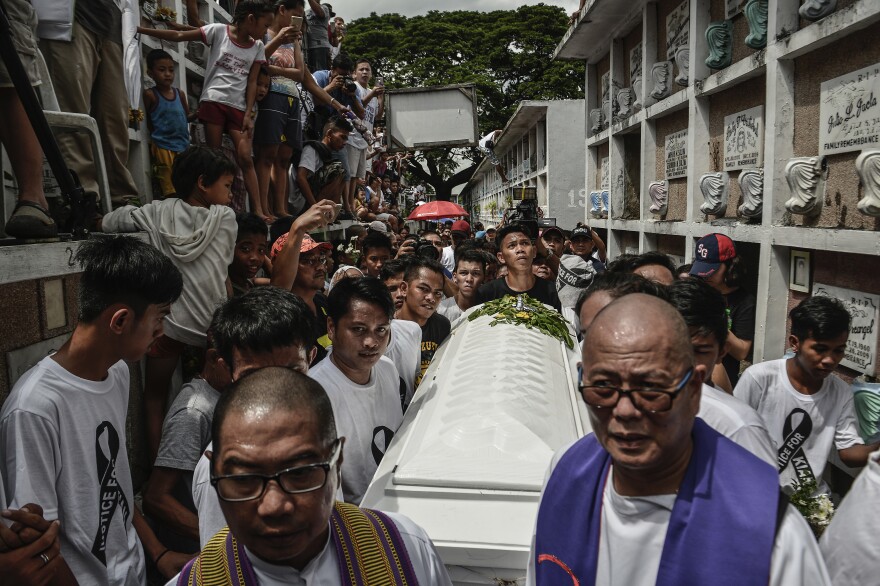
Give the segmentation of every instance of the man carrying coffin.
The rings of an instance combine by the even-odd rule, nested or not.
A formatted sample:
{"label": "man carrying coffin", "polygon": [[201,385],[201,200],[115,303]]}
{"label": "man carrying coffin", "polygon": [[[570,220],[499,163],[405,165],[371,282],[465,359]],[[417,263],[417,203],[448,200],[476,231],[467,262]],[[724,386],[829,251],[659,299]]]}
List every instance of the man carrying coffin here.
{"label": "man carrying coffin", "polygon": [[701,385],[707,375],[705,365],[695,365],[688,329],[671,304],[643,294],[631,294],[610,304],[598,314],[585,334],[581,394],[587,403],[594,432],[556,454],[541,498],[527,584],[592,586],[695,585],[817,585],[830,583],[816,543],[803,517],[780,496],[776,470],[695,418],[699,409]]}

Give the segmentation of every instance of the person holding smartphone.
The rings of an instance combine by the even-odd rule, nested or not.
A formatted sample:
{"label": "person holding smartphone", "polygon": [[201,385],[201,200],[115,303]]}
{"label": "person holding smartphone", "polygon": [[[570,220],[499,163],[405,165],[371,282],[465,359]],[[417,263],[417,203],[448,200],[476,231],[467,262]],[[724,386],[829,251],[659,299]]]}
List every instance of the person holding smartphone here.
{"label": "person holding smartphone", "polygon": [[367,168],[367,152],[369,144],[372,140],[372,136],[375,120],[383,115],[384,107],[382,97],[384,93],[384,87],[378,86],[372,90],[368,87],[373,74],[371,63],[366,59],[360,59],[355,63],[354,76],[356,94],[364,109],[364,113],[362,121],[365,131],[363,135],[367,142],[363,142],[363,149],[360,142],[356,143],[350,142],[346,146],[346,151],[349,157],[349,167],[351,171],[351,182],[349,193],[354,195],[358,179],[365,179]]}
{"label": "person holding smartphone", "polygon": [[331,59],[335,58],[342,50],[342,43],[345,37],[346,31],[346,26],[343,18],[339,16],[336,16],[330,25],[329,29],[331,48]]}

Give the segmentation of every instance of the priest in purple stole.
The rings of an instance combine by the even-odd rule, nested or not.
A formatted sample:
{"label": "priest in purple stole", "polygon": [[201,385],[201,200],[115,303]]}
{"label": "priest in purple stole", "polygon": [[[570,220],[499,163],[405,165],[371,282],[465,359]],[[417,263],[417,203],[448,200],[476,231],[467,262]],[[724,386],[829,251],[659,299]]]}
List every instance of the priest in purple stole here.
{"label": "priest in purple stole", "polygon": [[676,310],[662,299],[633,293],[614,301],[599,313],[586,332],[580,392],[589,409],[594,432],[556,454],[540,503],[527,583],[540,586],[676,586],[829,585],[824,563],[806,522],[779,491],[777,470],[698,420],[701,384],[707,375],[704,365],[695,365],[689,332]]}
{"label": "priest in purple stole", "polygon": [[345,439],[337,437],[332,405],[318,382],[289,368],[265,367],[238,380],[218,401],[212,424],[213,446],[211,480],[228,526],[215,535],[195,558],[166,586],[278,586],[288,584],[317,584],[331,586],[452,586],[444,566],[425,531],[404,516],[360,508],[335,501],[339,486]]}

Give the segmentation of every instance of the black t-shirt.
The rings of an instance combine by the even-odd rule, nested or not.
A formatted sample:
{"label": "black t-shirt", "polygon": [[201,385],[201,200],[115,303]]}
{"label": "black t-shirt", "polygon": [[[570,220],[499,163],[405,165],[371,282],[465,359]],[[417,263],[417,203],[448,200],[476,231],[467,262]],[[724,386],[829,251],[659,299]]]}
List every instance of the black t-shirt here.
{"label": "black t-shirt", "polygon": [[[726,296],[729,314],[729,326],[732,333],[742,340],[753,341],[755,332],[756,306],[756,299],[754,295],[743,289],[739,289]],[[727,354],[723,359],[722,363],[734,387],[739,379],[740,361]],[[751,358],[751,350],[747,359]]]}
{"label": "black t-shirt", "polygon": [[451,323],[446,317],[435,312],[426,322],[422,327],[420,372],[416,381],[416,387],[419,385],[426,371],[432,360],[437,349],[449,335],[451,330]]}
{"label": "black t-shirt", "polygon": [[519,294],[524,293],[537,300],[551,306],[558,311],[561,311],[561,305],[557,294],[555,282],[548,281],[537,277],[533,287],[527,291],[515,291],[510,288],[504,278],[498,278],[483,285],[478,289],[477,296],[478,303],[483,303],[509,295],[515,296]]}

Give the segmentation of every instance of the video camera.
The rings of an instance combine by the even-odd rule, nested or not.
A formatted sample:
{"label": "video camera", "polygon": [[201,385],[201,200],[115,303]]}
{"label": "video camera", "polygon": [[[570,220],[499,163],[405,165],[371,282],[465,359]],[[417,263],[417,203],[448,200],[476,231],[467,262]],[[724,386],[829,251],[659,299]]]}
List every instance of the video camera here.
{"label": "video camera", "polygon": [[414,254],[421,257],[431,259],[436,261],[440,261],[440,251],[434,244],[427,240],[416,237],[409,237],[403,242],[402,246],[410,246],[414,249]]}
{"label": "video camera", "polygon": [[528,230],[529,238],[536,239],[539,233],[539,220],[537,199],[522,199],[509,213],[507,217],[508,224],[519,224],[523,226]]}

